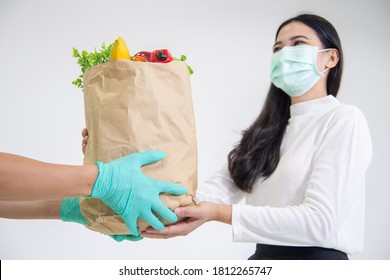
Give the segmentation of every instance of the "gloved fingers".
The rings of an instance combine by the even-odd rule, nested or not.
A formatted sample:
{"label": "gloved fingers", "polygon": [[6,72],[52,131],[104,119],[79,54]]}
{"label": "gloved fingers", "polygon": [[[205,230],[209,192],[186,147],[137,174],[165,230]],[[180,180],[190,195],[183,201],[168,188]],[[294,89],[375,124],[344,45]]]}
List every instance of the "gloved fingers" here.
{"label": "gloved fingers", "polygon": [[150,211],[145,211],[145,213],[142,213],[144,214],[140,216],[141,219],[145,221],[155,229],[157,230],[161,230],[164,228],[164,224]]}
{"label": "gloved fingers", "polygon": [[129,216],[131,217],[122,217],[124,221],[126,226],[132,235],[138,236],[140,235],[137,224],[137,217],[134,217],[136,218]]}
{"label": "gloved fingers", "polygon": [[109,235],[111,238],[118,242],[120,242],[126,239],[126,235]]}
{"label": "gloved fingers", "polygon": [[177,221],[177,217],[175,213],[167,207],[160,201],[151,206],[153,211],[164,219],[172,223]]}
{"label": "gloved fingers", "polygon": [[141,166],[156,162],[157,161],[162,160],[165,156],[166,155],[164,152],[160,151],[144,151],[146,152],[142,152],[134,154],[133,155],[139,164]]}
{"label": "gloved fingers", "polygon": [[109,235],[111,238],[118,242],[122,242],[123,240],[136,241],[142,240],[143,238],[142,236],[128,235]]}
{"label": "gloved fingers", "polygon": [[129,235],[125,235],[125,239],[131,241],[139,241],[143,239],[143,237],[141,236]]}
{"label": "gloved fingers", "polygon": [[172,183],[166,182],[156,181],[156,183],[161,193],[167,193],[175,195],[182,195],[188,193],[188,190],[182,186]]}

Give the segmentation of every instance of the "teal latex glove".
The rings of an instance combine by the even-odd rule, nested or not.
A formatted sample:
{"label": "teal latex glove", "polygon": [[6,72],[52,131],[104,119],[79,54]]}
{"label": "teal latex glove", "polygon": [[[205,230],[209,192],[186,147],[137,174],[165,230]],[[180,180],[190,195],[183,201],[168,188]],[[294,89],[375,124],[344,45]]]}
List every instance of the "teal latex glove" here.
{"label": "teal latex glove", "polygon": [[[88,222],[87,221],[82,214],[80,208],[80,198],[78,197],[75,197],[71,198],[67,198],[63,200],[62,200],[60,208],[60,216],[62,221],[67,222],[73,222],[78,223],[84,226],[88,226]],[[109,235],[110,237],[119,242],[124,241],[122,240],[137,241],[142,239],[144,238],[140,236],[128,235]]]}
{"label": "teal latex glove", "polygon": [[158,219],[152,211],[159,215],[164,219],[170,222],[177,222],[177,216],[168,208],[162,203],[159,197],[159,193],[167,193],[177,195],[182,195],[188,192],[185,188],[172,183],[156,181],[144,175],[141,170],[142,166],[161,160],[165,157],[165,153],[160,151],[147,151],[138,153],[130,154],[124,157],[105,164],[97,162],[99,169],[99,174],[92,190],[92,197],[99,198],[118,214],[122,217],[129,231],[134,235],[139,236],[139,231],[137,225],[137,219],[139,218],[145,221],[155,229],[160,230],[164,228],[164,224]]}
{"label": "teal latex glove", "polygon": [[85,226],[88,226],[88,222],[82,214],[80,208],[80,198],[78,197],[74,197],[70,198],[67,198],[62,200],[60,208],[60,216],[62,221],[67,222],[73,222],[81,224]]}

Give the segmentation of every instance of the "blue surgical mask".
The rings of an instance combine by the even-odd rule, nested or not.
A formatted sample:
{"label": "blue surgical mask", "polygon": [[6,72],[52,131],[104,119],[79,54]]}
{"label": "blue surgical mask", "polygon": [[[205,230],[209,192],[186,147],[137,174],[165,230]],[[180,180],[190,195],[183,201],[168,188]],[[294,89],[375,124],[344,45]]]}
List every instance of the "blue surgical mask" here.
{"label": "blue surgical mask", "polygon": [[321,72],[317,67],[317,53],[332,50],[330,49],[325,49],[318,51],[318,47],[303,45],[305,46],[296,46],[292,47],[286,46],[279,51],[273,54],[271,64],[271,78],[272,82],[276,87],[281,89],[290,96],[294,97],[301,96],[314,86],[316,83],[324,74],[330,68],[328,68]]}

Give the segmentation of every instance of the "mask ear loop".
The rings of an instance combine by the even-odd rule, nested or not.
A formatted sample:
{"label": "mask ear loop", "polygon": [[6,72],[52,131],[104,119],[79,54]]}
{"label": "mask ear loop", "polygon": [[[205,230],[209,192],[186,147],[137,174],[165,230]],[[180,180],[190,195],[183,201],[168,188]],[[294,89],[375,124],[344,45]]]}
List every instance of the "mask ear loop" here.
{"label": "mask ear loop", "polygon": [[[325,52],[335,49],[333,48],[326,48],[328,49],[323,49],[318,51],[318,53],[321,52]],[[325,75],[325,71],[326,72],[331,68],[327,68],[320,73],[323,75]]]}
{"label": "mask ear loop", "polygon": [[325,76],[325,72],[326,72],[331,68],[327,68],[321,72],[323,76],[324,74]]}
{"label": "mask ear loop", "polygon": [[326,48],[328,49],[324,49],[317,51],[320,52],[325,52],[335,49],[333,48]]}

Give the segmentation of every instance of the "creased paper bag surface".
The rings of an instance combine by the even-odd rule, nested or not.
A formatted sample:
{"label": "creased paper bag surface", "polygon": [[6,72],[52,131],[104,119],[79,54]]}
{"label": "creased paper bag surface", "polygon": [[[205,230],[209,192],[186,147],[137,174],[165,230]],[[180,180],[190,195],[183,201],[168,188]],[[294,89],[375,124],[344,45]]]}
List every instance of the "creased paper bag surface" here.
{"label": "creased paper bag surface", "polygon": [[[89,134],[89,138],[84,159],[84,164],[93,164],[97,161],[108,162],[131,153],[152,150],[160,150],[166,152],[166,157],[161,161],[142,167],[145,175],[157,180],[180,184],[188,189],[188,194],[180,196],[161,194],[160,197],[164,204],[172,210],[179,206],[194,205],[193,197],[197,187],[197,150],[195,125],[190,82],[188,69],[184,62],[176,61],[168,63],[157,63],[135,62],[123,60],[115,60],[87,69],[84,75],[84,96],[86,125]],[[92,198],[81,198],[80,203],[81,212],[88,221],[90,229],[107,234],[129,234],[121,217],[108,207],[101,200]],[[138,226],[141,231],[147,228],[148,224],[142,220],[138,220]]]}

